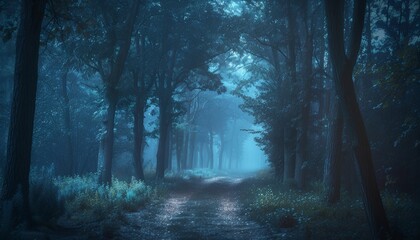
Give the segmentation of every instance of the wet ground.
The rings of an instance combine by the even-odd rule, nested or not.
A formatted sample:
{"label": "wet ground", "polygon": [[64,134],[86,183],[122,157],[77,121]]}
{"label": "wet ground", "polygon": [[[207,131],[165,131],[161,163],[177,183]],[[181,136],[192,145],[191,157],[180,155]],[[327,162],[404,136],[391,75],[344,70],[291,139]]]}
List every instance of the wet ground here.
{"label": "wet ground", "polygon": [[243,215],[242,206],[239,199],[239,193],[243,179],[239,178],[220,177],[205,179],[197,179],[185,180],[172,185],[169,189],[168,197],[161,201],[149,205],[141,211],[127,214],[128,224],[120,228],[119,235],[123,239],[239,239],[243,240],[248,239],[271,239],[275,238],[268,228],[259,224]]}

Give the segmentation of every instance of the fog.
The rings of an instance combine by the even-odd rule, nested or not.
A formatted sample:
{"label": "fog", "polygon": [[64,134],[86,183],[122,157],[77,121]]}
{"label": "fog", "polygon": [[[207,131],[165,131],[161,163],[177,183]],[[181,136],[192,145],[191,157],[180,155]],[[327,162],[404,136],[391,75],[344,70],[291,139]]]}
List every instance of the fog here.
{"label": "fog", "polygon": [[0,239],[420,239],[420,182],[417,175],[420,170],[420,26],[419,1],[401,0],[332,0],[318,1],[266,0],[92,0],[78,1],[36,0],[0,1]]}

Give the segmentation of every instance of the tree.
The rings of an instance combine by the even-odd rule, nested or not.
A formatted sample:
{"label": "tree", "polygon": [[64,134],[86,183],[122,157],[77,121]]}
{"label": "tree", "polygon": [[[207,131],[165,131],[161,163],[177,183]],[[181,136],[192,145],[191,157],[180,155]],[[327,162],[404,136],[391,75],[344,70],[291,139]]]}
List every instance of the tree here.
{"label": "tree", "polygon": [[344,31],[344,0],[326,0],[325,3],[329,50],[332,63],[334,78],[333,78],[340,106],[343,112],[344,118],[347,125],[353,148],[354,157],[357,162],[362,184],[364,205],[367,216],[372,232],[374,239],[385,239],[390,236],[390,232],[384,208],[381,199],[376,181],[370,146],[363,119],[360,111],[355,92],[353,82],[353,71],[357,58],[360,46],[364,20],[366,0],[355,0],[353,10],[353,20],[351,30],[349,49],[345,50]]}
{"label": "tree", "polygon": [[29,198],[29,174],[31,162],[31,154],[35,107],[36,94],[38,77],[38,66],[39,52],[41,28],[46,5],[46,1],[42,0],[26,0],[21,2],[21,8],[20,23],[16,43],[16,56],[14,76],[14,81],[13,96],[7,147],[7,156],[5,168],[3,186],[1,196],[2,201],[11,201],[16,194],[21,194],[23,201],[23,216],[23,220],[30,224],[32,221],[30,213]]}
{"label": "tree", "polygon": [[326,146],[327,155],[324,164],[324,177],[323,181],[327,194],[327,202],[331,204],[338,202],[340,195],[341,172],[342,152],[342,144],[343,142],[342,137],[344,124],[343,119],[342,112],[339,108],[337,99],[335,97],[331,102],[331,113],[329,127]]}
{"label": "tree", "polygon": [[150,97],[156,76],[154,66],[157,61],[153,56],[156,49],[153,47],[151,42],[146,40],[148,25],[138,30],[141,33],[136,33],[134,39],[134,49],[132,59],[129,59],[128,63],[129,67],[128,67],[133,79],[133,87],[135,99],[133,114],[134,116],[134,125],[133,129],[134,141],[134,147],[133,156],[135,175],[137,179],[144,180],[143,163],[143,154],[146,141],[145,138],[144,116],[148,106],[147,102]]}
{"label": "tree", "polygon": [[[159,137],[158,148],[156,157],[157,161],[156,168],[156,178],[160,179],[164,177],[165,166],[168,166],[168,145],[171,134],[170,131],[174,120],[173,113],[175,102],[174,96],[186,91],[192,91],[196,89],[223,91],[221,80],[218,74],[214,74],[209,70],[208,63],[216,57],[227,52],[229,48],[226,42],[231,40],[229,35],[222,33],[229,31],[223,23],[220,14],[215,12],[209,3],[193,3],[186,1],[175,5],[171,2],[165,2],[162,6],[162,18],[159,23],[161,28],[159,59],[156,83],[156,95],[158,99],[159,115]],[[191,9],[197,10],[198,8],[202,8],[206,9],[207,14],[202,14],[198,11],[191,11]],[[209,23],[207,29],[202,28],[202,23]],[[219,31],[221,34],[214,34]]]}
{"label": "tree", "polygon": [[61,79],[61,86],[62,92],[61,92],[63,100],[63,118],[65,135],[66,149],[66,158],[64,158],[66,161],[65,166],[66,166],[65,170],[65,174],[70,175],[74,174],[75,170],[75,164],[73,150],[73,142],[71,134],[71,127],[70,108],[68,92],[68,78],[69,68],[68,63],[64,64],[64,68]]}
{"label": "tree", "polygon": [[[100,4],[102,21],[95,19],[96,23],[104,27],[105,31],[95,32],[98,29],[90,29],[83,25],[90,25],[87,23],[80,23],[82,29],[85,28],[85,34],[92,34],[92,32],[98,35],[96,41],[92,41],[93,39],[86,39],[88,46],[82,50],[80,58],[83,59],[84,63],[99,73],[104,84],[105,99],[107,105],[106,116],[104,121],[106,132],[103,141],[103,164],[98,164],[99,178],[99,182],[105,184],[111,184],[112,178],[112,173],[111,173],[114,143],[114,137],[115,115],[120,96],[118,85],[124,70],[124,66],[128,55],[131,44],[131,37],[141,2],[140,0],[134,0],[126,7],[127,11],[127,15],[124,24],[121,26],[118,25],[118,13],[122,8],[115,9],[109,2]],[[93,21],[91,18],[89,21]]]}

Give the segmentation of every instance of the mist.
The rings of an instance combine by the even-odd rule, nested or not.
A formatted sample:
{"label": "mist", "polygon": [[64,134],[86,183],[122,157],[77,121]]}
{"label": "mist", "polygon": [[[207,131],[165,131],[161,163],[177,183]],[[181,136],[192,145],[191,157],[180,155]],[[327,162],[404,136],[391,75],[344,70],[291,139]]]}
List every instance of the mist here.
{"label": "mist", "polygon": [[0,128],[0,239],[420,239],[420,185],[417,176],[420,169],[420,79],[420,35],[419,2],[407,0],[336,0],[314,1],[268,0],[107,0],[66,1],[23,0],[19,1],[0,1]]}

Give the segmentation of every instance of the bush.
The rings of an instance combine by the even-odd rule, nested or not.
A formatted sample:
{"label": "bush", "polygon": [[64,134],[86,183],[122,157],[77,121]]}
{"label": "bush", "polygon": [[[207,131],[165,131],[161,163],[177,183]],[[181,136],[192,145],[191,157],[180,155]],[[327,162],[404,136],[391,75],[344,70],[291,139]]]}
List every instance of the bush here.
{"label": "bush", "polygon": [[[244,200],[247,207],[247,213],[252,218],[262,223],[269,224],[276,231],[282,231],[279,229],[288,229],[289,233],[296,238],[306,238],[297,234],[312,235],[316,239],[330,239],[332,235],[336,239],[368,239],[370,236],[369,228],[361,198],[350,196],[344,192],[341,196],[340,202],[334,205],[330,205],[326,203],[323,190],[319,183],[316,183],[311,186],[312,191],[305,192],[294,190],[285,190],[288,188],[276,183],[272,183],[265,186],[253,186],[249,192],[244,196]],[[419,239],[420,235],[420,231],[418,227],[420,223],[420,206],[409,196],[401,193],[393,192],[382,192],[382,199],[392,230],[403,235],[408,239]]]}
{"label": "bush", "polygon": [[68,213],[74,217],[84,221],[101,220],[110,217],[118,217],[124,211],[134,211],[141,207],[151,198],[154,193],[151,187],[144,184],[144,182],[133,179],[128,183],[117,179],[113,179],[113,183],[111,187],[97,184],[97,174],[92,174],[84,176],[66,177],[56,178],[55,183],[60,190],[59,193],[60,197],[66,199],[66,208]]}
{"label": "bush", "polygon": [[183,170],[179,172],[170,171],[165,174],[166,178],[170,178],[179,177],[186,180],[193,179],[202,179],[215,177],[220,176],[227,175],[229,174],[225,171],[212,169],[204,168],[198,168],[194,169],[191,169]]}
{"label": "bush", "polygon": [[32,215],[34,218],[45,222],[50,221],[54,221],[64,213],[64,199],[59,196],[59,191],[58,187],[54,183],[54,169],[51,165],[51,167],[33,168],[31,169],[30,178],[30,190],[29,196]]}
{"label": "bush", "polygon": [[[31,169],[29,182],[30,186],[29,191],[29,202],[31,210],[31,217],[38,223],[44,225],[49,225],[54,223],[64,212],[64,201],[59,198],[58,189],[54,184],[54,170],[52,166],[51,167],[33,168]],[[24,201],[21,189],[21,185],[19,185],[17,192],[14,197],[10,200],[2,202],[0,211],[1,221],[1,231],[0,235],[5,239],[10,237],[9,235],[13,228],[22,221],[21,217],[24,215],[23,208]]]}

